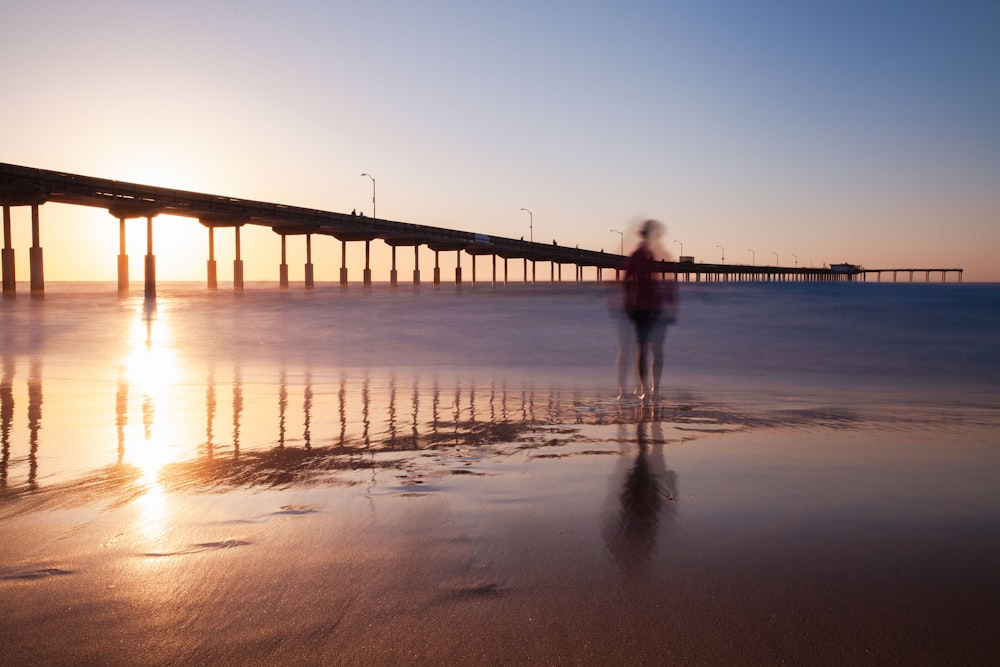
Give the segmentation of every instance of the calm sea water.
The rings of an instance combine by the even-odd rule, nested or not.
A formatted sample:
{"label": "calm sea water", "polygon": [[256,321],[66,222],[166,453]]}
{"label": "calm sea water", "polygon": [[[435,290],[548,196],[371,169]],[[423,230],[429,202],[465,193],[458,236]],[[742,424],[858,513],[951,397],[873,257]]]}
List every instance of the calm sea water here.
{"label": "calm sea water", "polygon": [[[555,377],[585,377],[596,384],[613,364],[617,343],[616,290],[608,285],[424,289],[420,291],[326,287],[282,293],[266,285],[252,286],[242,295],[206,292],[201,286],[165,285],[152,305],[137,297],[119,299],[107,285],[51,285],[44,301],[32,301],[23,292],[17,300],[0,303],[1,351],[6,359],[70,360],[92,369],[120,363],[138,329],[163,336],[153,346],[170,350],[179,360],[240,362],[249,365],[284,362],[324,367],[416,367],[455,370],[484,367],[536,372],[550,370]],[[861,387],[923,391],[994,389],[1000,384],[1000,286],[940,284],[867,285],[785,284],[745,286],[683,286],[680,322],[669,333],[667,374],[676,378],[675,387],[713,380],[748,385],[786,382],[840,390]]]}
{"label": "calm sea water", "polygon": [[[189,453],[218,441],[247,448],[286,443],[398,438],[408,418],[410,436],[441,420],[419,413],[448,407],[456,423],[463,415],[501,422],[509,411],[546,404],[550,420],[564,419],[559,410],[602,405],[613,395],[621,320],[613,284],[598,285],[401,289],[322,286],[313,292],[277,290],[268,285],[251,285],[244,294],[206,292],[200,285],[163,284],[154,303],[137,296],[118,298],[109,285],[53,284],[42,301],[24,295],[0,303],[5,479],[17,468],[32,467],[35,482],[87,467],[89,455],[104,461],[131,438],[150,439],[160,432],[173,447]],[[792,285],[684,285],[680,320],[668,333],[663,388],[668,393],[767,403],[793,400],[860,407],[879,401],[945,410],[996,406],[1000,389],[1000,289],[995,285],[843,285],[798,284]],[[23,455],[26,444],[35,454],[31,464]]]}

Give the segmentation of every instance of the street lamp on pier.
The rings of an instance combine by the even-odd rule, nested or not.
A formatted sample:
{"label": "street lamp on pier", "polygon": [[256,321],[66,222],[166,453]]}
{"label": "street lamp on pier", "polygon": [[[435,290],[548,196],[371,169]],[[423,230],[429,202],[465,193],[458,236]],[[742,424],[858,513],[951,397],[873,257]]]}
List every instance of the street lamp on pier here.
{"label": "street lamp on pier", "polygon": [[775,255],[775,266],[780,266],[780,261],[779,256],[777,252],[773,252],[771,253]]}
{"label": "street lamp on pier", "polygon": [[755,266],[755,251],[751,249],[748,249],[749,253],[750,251],[752,255],[752,266]]}
{"label": "street lamp on pier", "polygon": [[624,235],[622,231],[611,229],[610,232],[619,234],[621,238],[621,254],[624,255]]}
{"label": "street lamp on pier", "polygon": [[673,241],[678,244],[679,244],[680,248],[680,256],[684,256],[683,246],[682,242],[676,239]]}
{"label": "street lamp on pier", "polygon": [[715,246],[721,250],[722,263],[724,264],[725,260],[725,248],[720,245]]}
{"label": "street lamp on pier", "polygon": [[375,182],[375,178],[371,175],[367,173],[362,173],[361,176],[370,178],[372,183],[372,188],[373,194],[372,198],[373,206],[373,219],[377,218],[376,211],[376,203]]}
{"label": "street lamp on pier", "polygon": [[797,255],[793,254],[793,256],[796,269],[797,268],[798,262]]}
{"label": "street lamp on pier", "polygon": [[533,243],[533,213],[528,209],[523,207],[519,210],[529,213],[529,240]]}

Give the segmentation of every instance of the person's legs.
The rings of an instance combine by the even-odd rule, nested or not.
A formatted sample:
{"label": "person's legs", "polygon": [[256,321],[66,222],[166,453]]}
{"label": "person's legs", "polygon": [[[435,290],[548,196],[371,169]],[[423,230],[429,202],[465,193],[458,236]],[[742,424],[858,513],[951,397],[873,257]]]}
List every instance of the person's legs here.
{"label": "person's legs", "polygon": [[651,378],[650,393],[655,394],[660,391],[663,362],[663,350],[667,326],[662,322],[653,322],[649,345],[652,365]]}
{"label": "person's legs", "polygon": [[649,346],[647,342],[641,341],[637,343],[637,374],[639,382],[638,393],[640,398],[646,397],[647,389],[647,367],[648,363],[647,359]]}
{"label": "person's legs", "polygon": [[618,343],[617,368],[617,398],[622,398],[625,394],[629,371],[633,364],[633,340],[635,337],[632,324],[624,315],[620,315],[617,325]]}
{"label": "person's legs", "polygon": [[660,389],[661,378],[663,362],[662,355],[662,349],[652,346],[651,355],[652,359],[651,364],[651,382],[649,387],[651,395],[657,395]]}
{"label": "person's legs", "polygon": [[635,325],[636,337],[636,359],[637,375],[639,383],[638,392],[639,396],[643,397],[647,394],[648,388],[647,380],[648,376],[647,370],[649,366],[649,343],[654,322],[652,312],[644,310],[637,310],[630,315]]}

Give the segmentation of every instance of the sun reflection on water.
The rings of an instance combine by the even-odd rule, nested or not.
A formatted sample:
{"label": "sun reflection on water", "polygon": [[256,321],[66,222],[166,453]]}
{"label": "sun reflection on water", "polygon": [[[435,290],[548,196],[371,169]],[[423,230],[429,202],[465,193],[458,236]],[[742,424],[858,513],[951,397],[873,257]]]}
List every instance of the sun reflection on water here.
{"label": "sun reflection on water", "polygon": [[146,394],[161,398],[177,379],[177,358],[172,346],[172,333],[164,313],[158,311],[155,306],[144,306],[137,309],[137,317],[133,320],[129,338],[129,353],[125,360],[126,374],[130,384]]}
{"label": "sun reflection on water", "polygon": [[167,513],[167,500],[161,477],[161,469],[171,461],[169,419],[161,419],[157,423],[157,410],[169,405],[171,392],[177,381],[178,371],[178,360],[172,345],[172,334],[166,314],[154,304],[145,303],[136,308],[128,337],[128,352],[123,362],[123,378],[129,388],[135,390],[141,402],[142,423],[126,429],[123,461],[139,469],[140,475],[138,482],[143,491],[137,502],[140,513],[140,529],[148,539],[157,539],[162,535]]}

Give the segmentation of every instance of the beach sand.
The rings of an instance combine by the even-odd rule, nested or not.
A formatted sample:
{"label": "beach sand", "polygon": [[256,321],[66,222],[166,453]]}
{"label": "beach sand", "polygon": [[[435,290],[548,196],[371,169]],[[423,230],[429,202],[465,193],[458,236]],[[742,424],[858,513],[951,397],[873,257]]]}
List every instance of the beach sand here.
{"label": "beach sand", "polygon": [[[415,378],[390,385],[368,376],[313,388],[314,417],[287,419],[293,438],[250,446],[257,391],[250,381],[240,387],[241,412],[221,415],[192,453],[149,464],[105,442],[106,462],[61,478],[36,478],[34,491],[21,482],[28,464],[12,455],[5,464],[5,494],[0,511],[0,664],[993,664],[1000,653],[998,462],[994,407],[906,405],[882,397],[842,404],[804,396],[669,393],[646,405],[575,390],[438,384],[431,391]],[[370,408],[337,413],[338,402],[368,393]]]}

